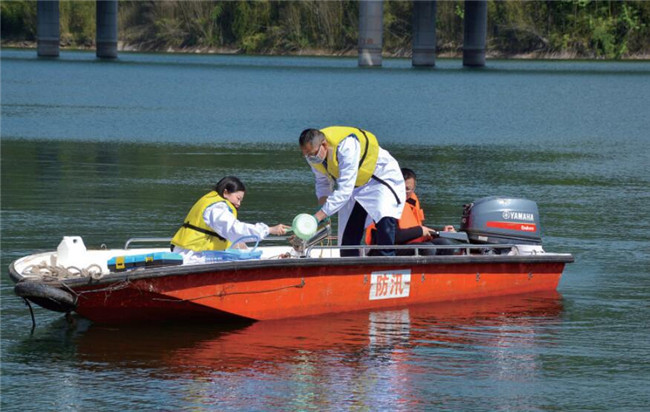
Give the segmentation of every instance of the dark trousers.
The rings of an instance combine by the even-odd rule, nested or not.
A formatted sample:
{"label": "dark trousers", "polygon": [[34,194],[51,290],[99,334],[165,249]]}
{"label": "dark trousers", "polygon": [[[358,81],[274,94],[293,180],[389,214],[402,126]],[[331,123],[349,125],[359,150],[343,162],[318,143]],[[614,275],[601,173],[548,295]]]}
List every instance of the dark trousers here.
{"label": "dark trousers", "polygon": [[[341,244],[343,246],[356,245],[360,245],[365,235],[365,223],[367,216],[366,210],[356,201],[343,233]],[[396,225],[396,219],[391,217],[384,217],[379,222],[375,222],[377,231],[376,236],[376,245],[394,245]],[[370,255],[395,256],[395,249],[376,249],[371,251]],[[341,250],[340,254],[342,257],[355,256],[359,256],[359,251],[354,249]]]}
{"label": "dark trousers", "polygon": [[[460,249],[424,249],[419,249],[419,254],[423,256],[444,255],[452,255],[460,253]],[[420,242],[410,245],[414,246],[423,245],[453,245],[460,244],[463,242],[456,241],[451,239],[443,238],[435,238],[428,242]],[[408,249],[397,249],[397,256],[411,256],[415,255],[415,251]]]}

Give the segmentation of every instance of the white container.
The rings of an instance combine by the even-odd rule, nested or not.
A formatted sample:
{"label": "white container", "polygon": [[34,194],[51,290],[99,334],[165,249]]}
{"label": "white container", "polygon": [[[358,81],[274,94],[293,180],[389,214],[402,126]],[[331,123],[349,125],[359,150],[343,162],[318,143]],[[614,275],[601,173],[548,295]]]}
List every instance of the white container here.
{"label": "white container", "polygon": [[87,250],[84,244],[83,239],[79,236],[64,236],[57,248],[57,265],[65,267],[74,266],[80,269],[86,268],[88,259],[87,254]]}

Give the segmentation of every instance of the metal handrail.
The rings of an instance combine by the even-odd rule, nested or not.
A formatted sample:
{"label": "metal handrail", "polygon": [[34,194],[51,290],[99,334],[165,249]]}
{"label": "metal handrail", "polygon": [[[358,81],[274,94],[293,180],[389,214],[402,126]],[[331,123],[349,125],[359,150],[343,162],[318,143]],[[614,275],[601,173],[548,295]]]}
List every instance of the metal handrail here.
{"label": "metal handrail", "polygon": [[167,237],[145,237],[141,238],[131,238],[127,240],[124,246],[124,250],[128,249],[130,244],[133,243],[144,243],[165,242],[170,243],[172,239],[173,238]]}
{"label": "metal handrail", "polygon": [[304,256],[311,256],[311,253],[314,248],[318,248],[320,250],[331,250],[335,249],[342,250],[359,250],[361,258],[367,256],[367,251],[380,249],[381,250],[389,249],[392,250],[415,250],[415,256],[420,256],[420,250],[423,249],[443,250],[450,249],[464,249],[468,255],[471,250],[484,249],[518,249],[517,245],[513,244],[468,244],[446,245],[420,245],[416,244],[408,245],[350,245],[340,246],[336,245],[330,246],[326,246],[312,245],[305,250]]}
{"label": "metal handrail", "polygon": [[[323,250],[359,250],[361,258],[367,256],[368,251],[384,249],[399,250],[414,250],[414,256],[421,256],[420,250],[431,250],[464,249],[466,254],[470,254],[471,250],[492,249],[518,249],[518,245],[512,244],[471,244],[467,243],[452,245],[423,245],[419,244],[401,245],[347,245],[343,246],[335,245],[319,245],[315,244],[326,239],[334,240],[337,238],[329,236],[331,230],[329,226],[322,229],[311,239],[305,242],[307,246],[302,254],[303,257],[311,257],[311,253],[314,249]],[[166,237],[145,237],[141,238],[131,238],[126,241],[124,248],[126,251],[132,243],[146,243],[171,242],[172,238]],[[276,236],[264,240],[270,241],[273,240],[283,240],[288,237],[283,236]]]}
{"label": "metal handrail", "polygon": [[[135,238],[129,238],[124,245],[124,249],[128,249],[132,243],[152,243],[165,242],[170,243],[172,239],[171,237],[137,237]],[[288,240],[291,236],[272,236],[261,241],[261,242],[265,241],[267,242],[271,241]]]}

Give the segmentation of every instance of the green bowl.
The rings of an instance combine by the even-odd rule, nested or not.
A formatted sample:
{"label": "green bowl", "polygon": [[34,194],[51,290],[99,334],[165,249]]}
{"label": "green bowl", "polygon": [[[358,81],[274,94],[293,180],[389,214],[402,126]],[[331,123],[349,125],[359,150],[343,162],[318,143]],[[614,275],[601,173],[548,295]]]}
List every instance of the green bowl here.
{"label": "green bowl", "polygon": [[292,229],[295,235],[301,239],[306,240],[310,239],[315,233],[318,227],[318,223],[315,217],[309,214],[304,214],[304,213],[296,216],[293,221],[292,225]]}

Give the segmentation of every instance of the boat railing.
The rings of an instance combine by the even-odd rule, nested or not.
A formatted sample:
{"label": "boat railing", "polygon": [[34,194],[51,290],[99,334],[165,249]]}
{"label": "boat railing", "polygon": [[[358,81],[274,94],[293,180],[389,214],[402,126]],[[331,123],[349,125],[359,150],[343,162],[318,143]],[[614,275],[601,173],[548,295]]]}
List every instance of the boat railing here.
{"label": "boat railing", "polygon": [[161,243],[166,242],[168,246],[169,245],[172,239],[171,237],[140,237],[136,238],[129,238],[126,242],[123,249],[127,250],[131,244],[142,243]]}
{"label": "boat railing", "polygon": [[[411,251],[408,255],[419,256],[426,256],[428,250],[443,251],[450,251],[446,254],[487,254],[508,252],[511,250],[520,255],[518,245],[512,244],[472,244],[466,243],[450,245],[417,244],[399,245],[353,245],[345,246],[336,244],[336,236],[330,236],[330,231],[322,230],[309,241],[301,242],[301,245],[293,245],[301,255],[301,257],[311,257],[312,251],[317,250],[321,252],[325,250],[356,250],[361,257],[369,256],[369,253],[374,250],[400,250]],[[166,237],[143,237],[141,238],[131,238],[126,241],[124,248],[126,251],[131,245],[138,244],[164,243],[169,244],[172,238]],[[275,242],[283,240],[290,240],[294,237],[280,236],[274,236],[264,240],[267,242]]]}
{"label": "boat railing", "polygon": [[[141,244],[150,244],[154,243],[158,244],[161,243],[166,244],[167,247],[171,243],[172,237],[138,237],[136,238],[130,238],[125,242],[124,249],[129,249],[130,245]],[[291,236],[270,236],[270,237],[261,241],[260,243],[264,242],[265,243],[282,241],[291,239]]]}
{"label": "boat railing", "polygon": [[487,254],[504,252],[508,252],[514,249],[518,255],[520,250],[516,244],[468,244],[443,245],[425,244],[395,245],[351,245],[347,246],[337,245],[312,245],[305,250],[303,257],[311,257],[311,253],[315,250],[321,251],[326,250],[353,250],[358,251],[361,257],[369,256],[369,252],[373,250],[401,250],[412,251],[413,256],[426,256],[426,250],[447,250],[452,252],[447,254],[470,254],[474,253],[481,254]]}
{"label": "boat railing", "polygon": [[[264,243],[272,243],[280,241],[288,241],[291,246],[300,253],[304,253],[306,249],[320,242],[327,240],[331,240],[331,224],[329,221],[319,226],[315,234],[309,240],[303,240],[294,235],[288,236],[271,236],[261,241]],[[160,243],[165,242],[168,246],[171,242],[172,238],[166,237],[139,237],[127,239],[123,249],[128,249],[131,244],[140,243]]]}

